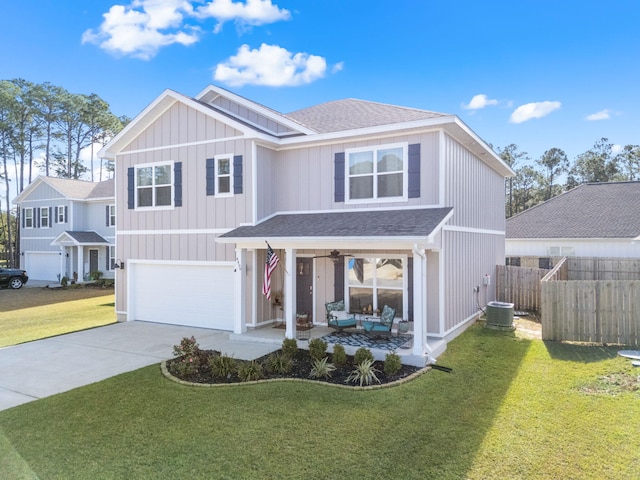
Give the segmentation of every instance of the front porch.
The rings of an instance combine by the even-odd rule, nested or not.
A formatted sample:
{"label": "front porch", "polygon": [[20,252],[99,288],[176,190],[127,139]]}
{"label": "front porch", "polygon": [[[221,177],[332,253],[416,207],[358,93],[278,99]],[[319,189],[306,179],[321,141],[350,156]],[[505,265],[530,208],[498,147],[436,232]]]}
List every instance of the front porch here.
{"label": "front porch", "polygon": [[[300,332],[307,338],[297,340],[299,348],[308,349],[308,340],[315,338],[324,338],[328,345],[327,351],[331,353],[336,342],[343,345],[348,355],[354,355],[357,349],[363,346],[370,349],[376,360],[384,361],[386,355],[393,351],[401,357],[403,364],[421,367],[426,365],[428,361],[426,356],[412,354],[413,337],[406,338],[407,342],[393,350],[388,343],[374,339],[368,339],[360,334],[358,330],[340,335],[335,335],[335,330],[324,325],[314,325],[312,329]],[[248,329],[243,333],[229,333],[229,339],[248,342],[265,343],[277,345],[281,345],[285,337],[286,330],[269,326],[265,326],[258,328]],[[432,337],[427,337],[427,345],[433,358],[437,359],[446,349],[446,340]],[[357,341],[354,342],[352,333],[358,335]],[[396,337],[397,333],[394,329],[391,336]]]}

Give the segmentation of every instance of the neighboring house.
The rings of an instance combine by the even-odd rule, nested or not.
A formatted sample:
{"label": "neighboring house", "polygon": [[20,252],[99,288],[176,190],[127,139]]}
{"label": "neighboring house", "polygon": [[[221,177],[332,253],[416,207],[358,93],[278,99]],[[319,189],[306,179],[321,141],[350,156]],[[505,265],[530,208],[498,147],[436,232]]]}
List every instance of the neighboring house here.
{"label": "neighboring house", "polygon": [[581,185],[516,215],[507,220],[506,256],[514,258],[527,256],[548,257],[573,256],[590,257],[640,257],[640,244],[635,240],[640,234],[640,182],[589,183]]}
{"label": "neighboring house", "polygon": [[73,280],[76,273],[78,281],[87,280],[92,272],[100,271],[105,278],[114,278],[113,268],[115,259],[115,214],[114,181],[92,182],[53,177],[39,176],[14,200],[20,210],[20,249],[21,267],[27,271],[31,280],[58,281],[65,276]]}
{"label": "neighboring house", "polygon": [[[504,178],[514,173],[489,147],[456,116],[353,99],[330,102],[285,115],[212,85],[192,99],[169,90],[161,94],[100,152],[100,156],[116,161],[117,262],[125,267],[116,274],[116,309],[119,320],[144,320],[222,329],[240,334],[284,317],[287,337],[295,337],[296,313],[311,315],[316,324],[326,323],[325,302],[344,299],[348,310],[381,309],[386,303],[397,309],[397,320],[408,319],[414,322],[413,354],[424,362],[429,354],[442,352],[447,342],[478,317],[478,303],[495,299],[492,277],[497,263],[504,263]],[[262,293],[267,241],[281,259],[272,279],[272,288],[283,305],[268,301]]]}

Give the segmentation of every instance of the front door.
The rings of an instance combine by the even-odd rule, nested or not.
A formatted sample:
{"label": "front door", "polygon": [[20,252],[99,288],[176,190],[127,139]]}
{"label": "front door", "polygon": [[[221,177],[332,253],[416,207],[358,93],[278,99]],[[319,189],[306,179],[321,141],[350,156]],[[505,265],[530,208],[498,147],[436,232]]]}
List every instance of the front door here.
{"label": "front door", "polygon": [[89,272],[90,274],[94,272],[98,271],[98,250],[94,249],[90,249],[89,252]]}
{"label": "front door", "polygon": [[313,280],[314,276],[313,271],[313,259],[311,258],[298,257],[296,260],[296,314],[308,314],[311,319],[313,310]]}

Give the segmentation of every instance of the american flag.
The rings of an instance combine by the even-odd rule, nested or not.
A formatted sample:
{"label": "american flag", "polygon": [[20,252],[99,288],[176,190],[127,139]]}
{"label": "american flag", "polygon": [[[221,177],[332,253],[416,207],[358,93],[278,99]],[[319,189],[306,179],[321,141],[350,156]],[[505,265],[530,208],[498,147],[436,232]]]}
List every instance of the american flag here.
{"label": "american flag", "polygon": [[267,252],[264,276],[263,293],[270,301],[271,295],[271,274],[275,269],[279,261],[279,259],[269,244],[267,242]]}

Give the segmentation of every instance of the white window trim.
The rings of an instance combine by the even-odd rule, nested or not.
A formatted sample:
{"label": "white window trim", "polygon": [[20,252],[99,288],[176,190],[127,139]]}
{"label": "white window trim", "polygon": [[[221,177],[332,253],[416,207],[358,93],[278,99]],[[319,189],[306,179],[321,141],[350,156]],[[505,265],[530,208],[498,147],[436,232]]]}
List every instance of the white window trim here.
{"label": "white window trim", "polygon": [[[348,259],[352,258],[356,258],[366,259],[370,258],[383,259],[402,259],[403,283],[402,287],[388,287],[390,286],[379,287],[380,289],[397,290],[402,291],[403,307],[402,312],[397,311],[395,316],[404,319],[408,318],[409,307],[408,290],[409,283],[408,274],[408,256],[400,254],[387,254],[381,253],[379,254],[370,253],[366,254],[355,254],[345,258],[344,267],[344,297],[347,311],[350,311],[349,298],[349,287],[362,288],[368,288],[378,291],[377,280],[374,276],[372,287],[367,286],[349,285]],[[383,305],[375,305],[376,308],[382,309]]]}
{"label": "white window trim", "polygon": [[60,205],[55,207],[56,223],[62,224],[67,223],[65,217],[65,207],[64,205]]}
{"label": "white window trim", "polygon": [[[233,162],[234,154],[222,154],[220,155],[215,155],[214,158],[215,174],[214,172],[215,190],[215,195],[218,197],[232,197],[234,194],[234,188],[233,181],[234,177]],[[218,161],[223,159],[229,159],[229,174],[222,175],[222,177],[229,176],[229,192],[219,192],[219,179],[220,177],[218,169]]]}
{"label": "white window trim", "polygon": [[[174,202],[175,190],[174,165],[174,161],[165,161],[163,162],[157,162],[135,165],[134,170],[134,184],[135,206],[135,210],[144,211],[150,211],[171,210],[175,208]],[[154,184],[151,185],[152,193],[152,202],[154,205],[148,206],[138,206],[138,177],[137,173],[139,169],[146,168],[154,168],[167,165],[170,166],[170,172],[171,178],[170,183],[171,191],[170,195],[171,201],[171,205],[155,206],[155,189],[156,185]],[[155,176],[151,177],[155,180]],[[148,186],[143,187],[148,189]]]}
{"label": "white window trim", "polygon": [[[31,229],[35,228],[35,209],[31,207],[28,207],[24,209],[24,228],[27,229]],[[27,223],[28,217],[26,212],[30,212],[30,217],[31,223],[30,227]]]}
{"label": "white window trim", "polygon": [[[347,149],[345,149],[345,204],[351,204],[389,203],[392,202],[408,201],[408,142],[401,142],[392,144],[376,145]],[[377,198],[377,180],[378,176],[376,159],[378,150],[391,148],[403,148],[403,172],[403,191],[402,196]],[[374,179],[373,185],[374,197],[363,199],[351,199],[349,165],[349,155],[352,153],[366,152],[367,151],[372,151],[374,160],[374,171],[372,175]]]}
{"label": "white window trim", "polygon": [[107,207],[109,207],[109,224],[110,228],[111,226],[115,227],[116,225],[116,208],[115,204],[111,204]]}
{"label": "white window trim", "polygon": [[110,245],[108,248],[109,257],[108,260],[108,264],[106,269],[110,271],[114,270],[114,268],[113,268],[116,258],[116,249],[115,245]]}
{"label": "white window trim", "polygon": [[[40,209],[40,228],[51,228],[51,219],[49,215],[50,209],[49,211],[49,207],[43,207],[41,208]],[[46,227],[43,223],[43,221],[46,217],[47,223]],[[44,211],[47,214],[43,216]]]}

